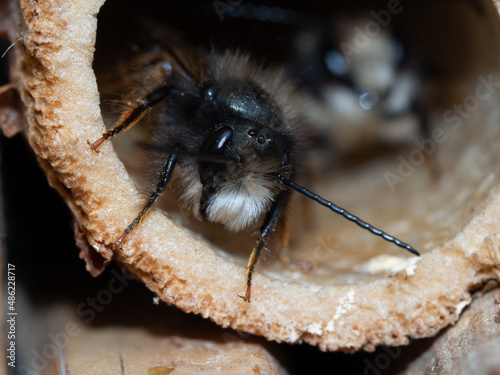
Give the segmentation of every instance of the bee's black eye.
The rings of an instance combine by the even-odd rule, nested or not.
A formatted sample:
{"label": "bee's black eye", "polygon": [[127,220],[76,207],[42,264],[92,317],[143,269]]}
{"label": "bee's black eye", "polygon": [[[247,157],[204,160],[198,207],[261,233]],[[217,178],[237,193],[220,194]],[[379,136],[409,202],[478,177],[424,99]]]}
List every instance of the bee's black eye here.
{"label": "bee's black eye", "polygon": [[[210,137],[206,141],[202,148],[202,153],[215,156],[223,155],[233,135],[233,130],[228,127],[223,127],[217,131]],[[218,163],[200,160],[199,164],[200,178],[202,183],[204,184],[215,176],[219,172],[225,168],[225,165]]]}
{"label": "bee's black eye", "polygon": [[257,132],[255,129],[252,129],[248,131],[248,135],[252,136],[252,137],[256,136]]}
{"label": "bee's black eye", "polygon": [[225,148],[232,137],[233,131],[230,127],[223,127],[217,131],[208,139],[203,147],[202,152],[215,155],[220,155],[223,153]]}

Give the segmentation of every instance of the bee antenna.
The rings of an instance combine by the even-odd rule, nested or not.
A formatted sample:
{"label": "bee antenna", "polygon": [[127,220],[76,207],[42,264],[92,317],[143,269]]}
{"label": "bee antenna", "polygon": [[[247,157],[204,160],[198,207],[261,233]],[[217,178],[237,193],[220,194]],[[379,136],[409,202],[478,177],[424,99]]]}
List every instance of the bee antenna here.
{"label": "bee antenna", "polygon": [[384,232],[376,228],[329,201],[290,180],[279,174],[274,174],[283,184],[314,201],[328,208],[334,212],[353,222],[364,229],[365,229],[376,235],[381,237],[387,241],[391,242],[400,247],[420,257],[420,253],[415,248]]}

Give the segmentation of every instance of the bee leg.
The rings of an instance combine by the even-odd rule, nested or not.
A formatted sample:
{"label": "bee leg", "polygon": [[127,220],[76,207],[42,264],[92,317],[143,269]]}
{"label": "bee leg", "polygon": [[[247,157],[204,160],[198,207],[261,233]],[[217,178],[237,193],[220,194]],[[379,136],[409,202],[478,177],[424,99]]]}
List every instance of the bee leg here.
{"label": "bee leg", "polygon": [[120,119],[114,127],[103,134],[101,138],[91,144],[91,148],[98,153],[98,149],[104,141],[115,136],[122,131],[124,132],[134,125],[143,117],[147,110],[155,105],[167,96],[168,96],[171,91],[171,86],[161,86],[153,91],[145,97],[138,100],[136,102],[133,106],[122,115]]}
{"label": "bee leg", "polygon": [[251,299],[251,288],[253,273],[263,248],[264,248],[264,241],[261,239],[256,247],[253,249],[247,265],[246,281],[247,287],[246,291],[244,296],[239,295],[244,301],[250,303]]}
{"label": "bee leg", "polygon": [[431,149],[424,148],[424,152],[426,156],[425,161],[428,167],[431,176],[433,180],[438,180],[440,173],[440,169],[437,160],[436,151],[437,153],[437,145],[432,139],[432,135],[431,122],[427,107],[421,102],[416,102],[413,106],[413,110],[414,110],[418,118],[420,129],[419,128],[420,135],[424,142],[431,144]]}
{"label": "bee leg", "polygon": [[165,191],[172,176],[174,168],[177,162],[178,155],[175,151],[167,160],[164,165],[160,174],[160,177],[155,190],[148,200],[147,204],[144,207],[138,215],[115,242],[114,245],[118,249],[122,243],[128,235],[142,220],[149,211],[159,196]]}
{"label": "bee leg", "polygon": [[279,259],[282,264],[286,267],[288,268],[292,268],[292,265],[288,250],[288,249],[289,248],[284,246],[280,248],[279,255]]}
{"label": "bee leg", "polygon": [[288,268],[292,268],[292,265],[288,250],[289,246],[289,227],[288,220],[283,220],[283,227],[281,235],[281,237],[279,245],[279,252],[278,256],[280,261],[284,266]]}
{"label": "bee leg", "polygon": [[251,291],[252,279],[254,271],[262,251],[266,246],[271,237],[278,232],[278,236],[284,234],[281,230],[284,223],[285,216],[283,215],[289,195],[288,191],[284,191],[277,199],[266,216],[263,224],[261,228],[260,237],[257,246],[253,249],[247,265],[246,281],[247,287],[246,292],[244,296],[239,295],[244,301],[249,302],[251,301]]}
{"label": "bee leg", "polygon": [[288,270],[294,272],[306,272],[310,271],[311,267],[307,262],[303,262],[296,264],[292,263],[290,258],[288,248],[289,250],[289,230],[288,221],[284,221],[284,225],[282,233],[282,236],[279,249],[279,259],[283,266]]}

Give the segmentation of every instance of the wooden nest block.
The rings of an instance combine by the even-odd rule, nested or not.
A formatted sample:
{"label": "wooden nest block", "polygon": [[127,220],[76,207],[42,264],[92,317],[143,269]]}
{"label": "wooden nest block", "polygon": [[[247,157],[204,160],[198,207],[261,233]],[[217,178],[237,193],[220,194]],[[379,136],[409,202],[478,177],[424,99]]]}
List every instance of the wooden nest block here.
{"label": "wooden nest block", "polygon": [[[108,260],[114,260],[125,267],[166,303],[211,319],[219,325],[255,334],[280,342],[295,343],[306,342],[326,351],[372,350],[379,345],[405,345],[412,338],[433,336],[442,328],[457,321],[462,311],[471,301],[471,291],[491,279],[500,279],[500,176],[499,172],[500,138],[497,107],[500,102],[496,85],[485,86],[489,80],[499,81],[492,70],[483,72],[470,82],[471,92],[455,104],[472,105],[462,101],[481,84],[480,109],[468,112],[454,130],[443,129],[447,138],[436,153],[439,178],[432,177],[427,166],[413,166],[414,172],[399,176],[403,180],[390,191],[383,177],[386,171],[397,172],[406,157],[381,159],[362,168],[354,184],[350,176],[336,174],[331,196],[344,207],[414,245],[423,254],[419,259],[362,231],[351,223],[336,221],[331,225],[297,234],[291,250],[292,263],[307,262],[314,265],[309,272],[259,264],[254,277],[251,304],[238,297],[245,289],[245,261],[220,251],[201,238],[157,210],[152,212],[128,238],[119,251],[112,246],[145,201],[109,142],[103,144],[98,154],[87,143],[99,139],[105,130],[100,108],[100,96],[92,67],[97,29],[97,17],[104,0],[74,1],[50,0],[34,2],[11,0],[7,34],[12,42],[20,38],[9,53],[12,83],[22,99],[26,126],[17,126],[24,134],[51,184],[66,201],[74,217],[78,243],[92,273],[97,275]],[[496,4],[483,2],[485,22],[496,37],[500,37]],[[498,48],[496,44],[488,47],[496,56]]]}

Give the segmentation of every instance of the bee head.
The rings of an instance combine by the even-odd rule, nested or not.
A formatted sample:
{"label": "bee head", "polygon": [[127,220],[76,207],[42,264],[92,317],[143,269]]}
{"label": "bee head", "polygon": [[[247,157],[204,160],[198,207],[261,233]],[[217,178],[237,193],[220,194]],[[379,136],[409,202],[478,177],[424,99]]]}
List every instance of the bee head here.
{"label": "bee head", "polygon": [[231,162],[223,163],[200,160],[199,165],[200,180],[203,187],[200,202],[200,216],[207,221],[221,223],[234,230],[240,230],[256,222],[262,213],[266,212],[275,200],[282,187],[272,174],[283,173],[290,169],[290,160],[288,152],[288,140],[284,130],[282,115],[278,107],[266,92],[251,80],[227,79],[219,84],[205,84],[202,94],[206,101],[206,112],[212,112],[215,116],[206,115],[214,122],[200,152],[204,155],[222,157]]}

